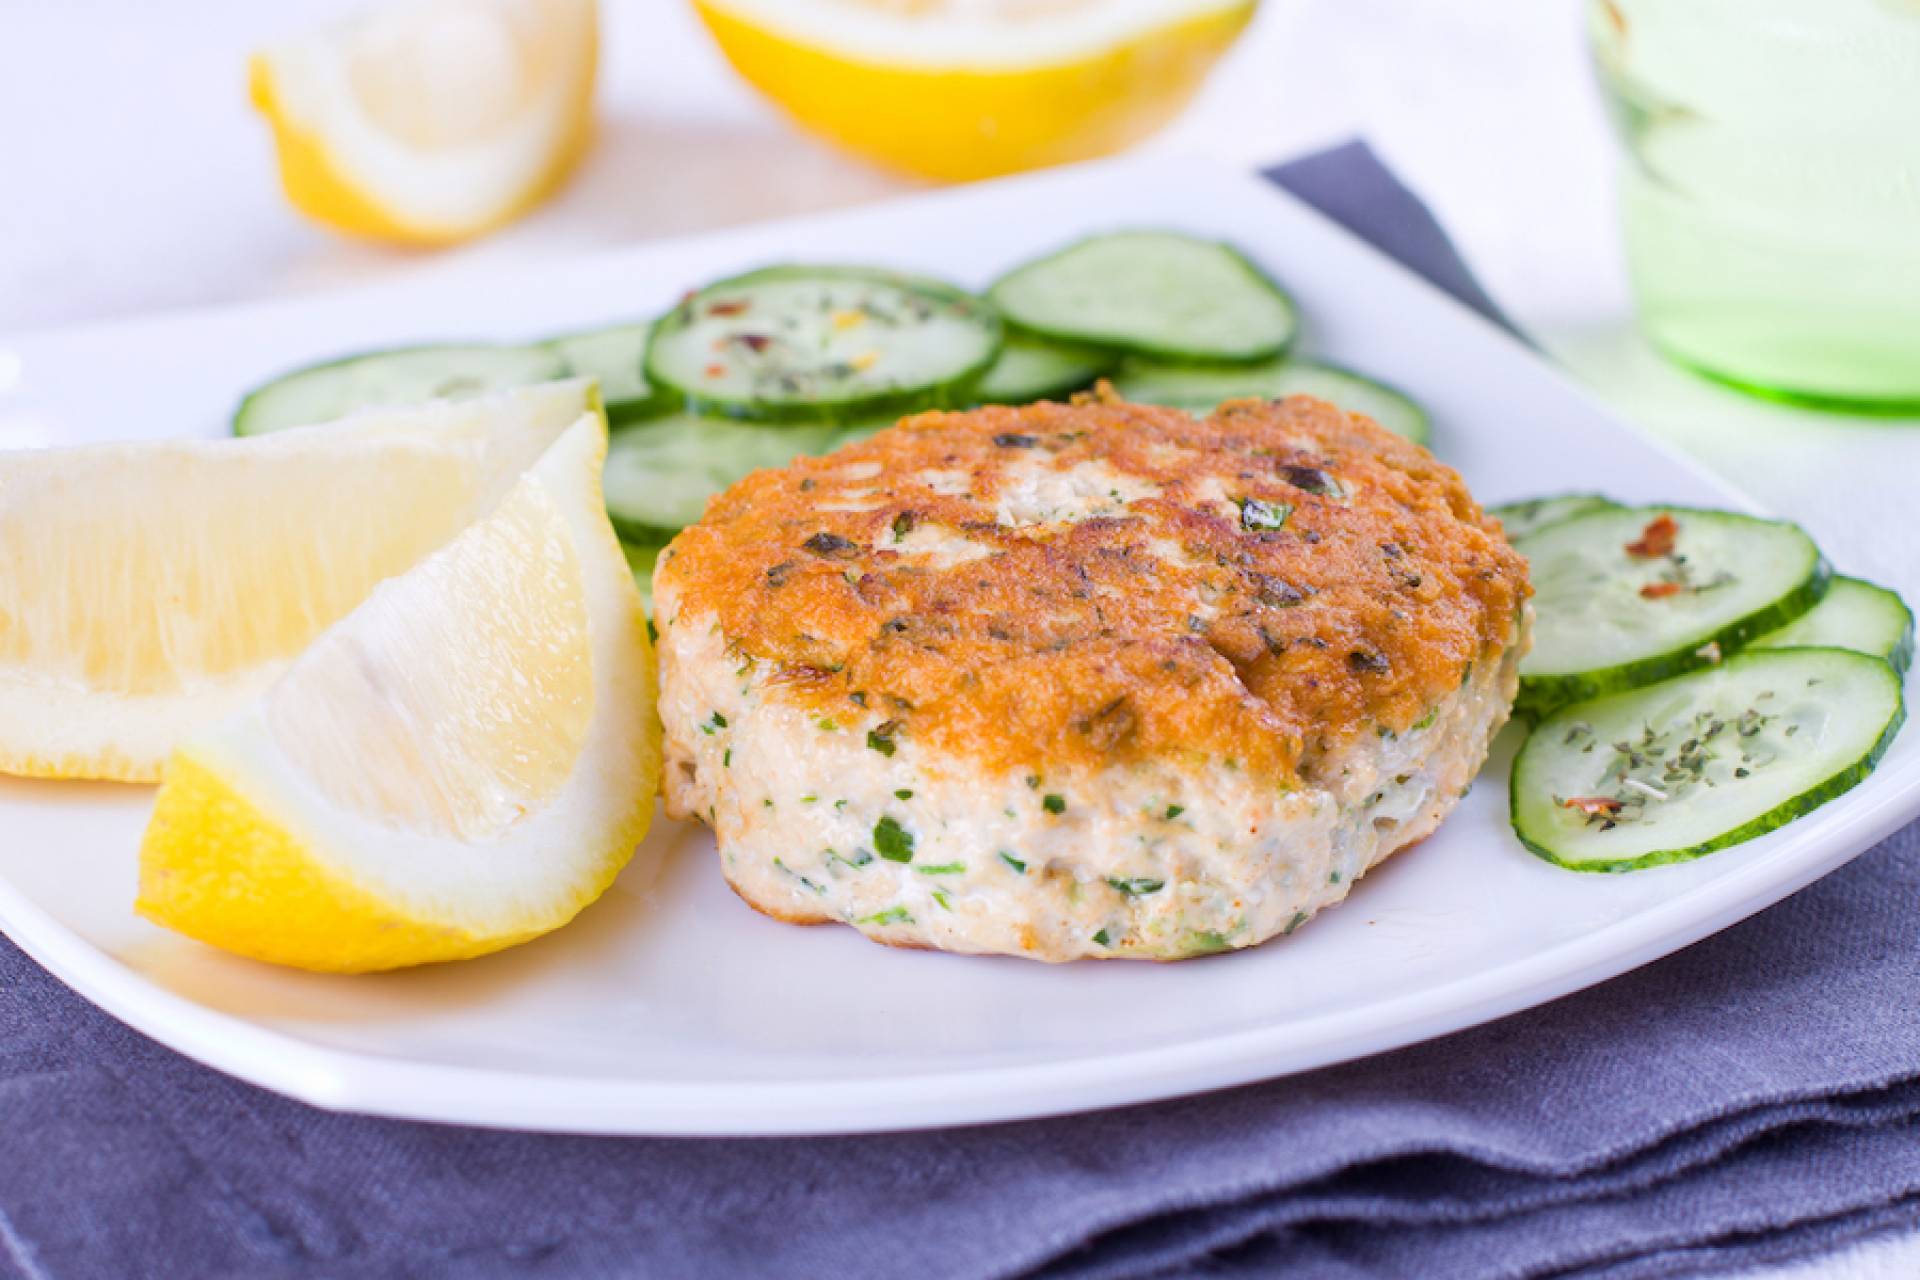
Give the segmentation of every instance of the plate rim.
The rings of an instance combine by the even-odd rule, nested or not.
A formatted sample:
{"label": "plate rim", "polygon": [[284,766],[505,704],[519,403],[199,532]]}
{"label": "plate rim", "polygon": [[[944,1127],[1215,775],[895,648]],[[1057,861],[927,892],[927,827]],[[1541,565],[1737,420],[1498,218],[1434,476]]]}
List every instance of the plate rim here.
{"label": "plate rim", "polygon": [[[74,993],[136,1031],[210,1068],[325,1110],[482,1128],[562,1133],[688,1137],[801,1136],[925,1130],[1105,1110],[1271,1080],[1413,1045],[1544,1004],[1668,956],[1763,910],[1850,861],[1920,815],[1920,783],[1876,788],[1868,782],[1834,803],[1815,827],[1735,871],[1583,936],[1435,987],[1343,1010],[1154,1046],[1044,1061],[768,1083],[660,1081],[415,1062],[316,1044],[204,1005],[152,982],[60,921],[0,873],[0,931]],[[1632,425],[1541,352],[1301,199],[1256,173],[1178,153],[1146,153],[805,215],[557,256],[546,267],[754,232],[805,228],[850,214],[938,203],[957,192],[1072,183],[1090,174],[1147,170],[1160,182],[1194,174],[1291,207],[1392,272],[1398,284],[1437,300],[1460,320],[1506,344],[1615,429],[1625,431],[1747,512],[1764,508],[1669,443]],[[460,267],[312,294],[178,309],[0,336],[0,341],[66,336],[203,316],[294,309],[319,297],[360,297],[445,287],[449,281],[524,276],[540,268]],[[1304,1028],[1321,1028],[1307,1052],[1288,1048]],[[755,1094],[752,1108],[740,1105],[743,1089]]]}

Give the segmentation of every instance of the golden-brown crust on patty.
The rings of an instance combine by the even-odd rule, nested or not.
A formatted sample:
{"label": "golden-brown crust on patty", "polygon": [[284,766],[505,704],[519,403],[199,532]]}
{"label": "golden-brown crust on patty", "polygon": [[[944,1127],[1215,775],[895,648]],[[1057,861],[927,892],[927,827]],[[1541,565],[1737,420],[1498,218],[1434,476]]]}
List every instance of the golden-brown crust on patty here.
{"label": "golden-brown crust on patty", "polygon": [[[1307,397],[1229,403],[1208,417],[1105,400],[920,415],[835,454],[752,475],[721,495],[663,556],[658,584],[675,620],[711,617],[742,657],[774,664],[782,697],[856,724],[884,714],[890,736],[910,738],[996,770],[1105,765],[1136,759],[1223,762],[1290,781],[1327,751],[1363,732],[1405,730],[1460,687],[1472,663],[1494,659],[1511,641],[1529,589],[1525,566],[1449,467],[1369,421]],[[1046,468],[1114,479],[1115,499],[1064,519],[1001,522],[1002,507]],[[946,534],[968,559],[928,552],[926,535]]]}

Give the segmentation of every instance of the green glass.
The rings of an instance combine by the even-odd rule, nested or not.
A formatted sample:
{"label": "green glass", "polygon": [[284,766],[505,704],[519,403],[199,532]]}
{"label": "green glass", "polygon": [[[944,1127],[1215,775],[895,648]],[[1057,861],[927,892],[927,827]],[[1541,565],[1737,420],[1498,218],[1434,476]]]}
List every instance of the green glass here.
{"label": "green glass", "polygon": [[1920,0],[1590,0],[1588,26],[1598,78],[1628,155],[1622,179],[1622,211],[1630,270],[1644,328],[1657,347],[1685,365],[1757,393],[1856,410],[1900,413],[1920,411]]}

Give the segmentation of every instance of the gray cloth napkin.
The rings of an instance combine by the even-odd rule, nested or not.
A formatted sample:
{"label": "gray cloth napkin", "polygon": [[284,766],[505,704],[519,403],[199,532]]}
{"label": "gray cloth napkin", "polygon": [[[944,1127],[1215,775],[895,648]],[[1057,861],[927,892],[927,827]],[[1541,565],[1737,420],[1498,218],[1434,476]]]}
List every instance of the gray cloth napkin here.
{"label": "gray cloth napkin", "polygon": [[[1097,1115],[924,1134],[802,1140],[637,1140],[506,1134],[321,1113],[203,1069],[101,1015],[0,941],[0,1275],[37,1280],[249,1277],[1028,1277],[1124,1280],[1137,1277],[1651,1277],[1708,1272],[1825,1249],[1869,1231],[1920,1225],[1920,828],[1912,829],[1767,913],[1655,965],[1541,1009],[1414,1048],[1277,1082]],[[1489,306],[1428,214],[1361,146],[1349,146],[1280,168],[1271,176],[1471,302]]]}

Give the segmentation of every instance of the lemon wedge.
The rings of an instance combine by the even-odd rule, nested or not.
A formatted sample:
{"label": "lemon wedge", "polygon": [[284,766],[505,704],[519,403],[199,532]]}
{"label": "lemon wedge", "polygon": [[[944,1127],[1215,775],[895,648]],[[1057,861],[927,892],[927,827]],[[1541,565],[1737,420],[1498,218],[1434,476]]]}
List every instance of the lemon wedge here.
{"label": "lemon wedge", "polygon": [[602,505],[599,476],[607,442],[604,421],[590,414],[568,429],[487,516],[370,597],[321,637],[258,700],[183,744],[169,761],[141,851],[138,912],[201,941],[254,958],[315,970],[358,972],[482,955],[558,928],[608,887],[650,825],[660,757],[653,658],[639,597]]}
{"label": "lemon wedge", "polygon": [[544,199],[569,173],[589,142],[597,49],[595,0],[406,0],[255,55],[250,66],[252,100],[272,125],[284,189],[295,208],[336,229],[383,240],[430,245],[460,242],[506,223]]}
{"label": "lemon wedge", "polygon": [[697,8],[725,55],[743,76],[803,125],[857,153],[905,173],[945,180],[969,180],[1110,154],[1171,120],[1250,19],[1256,0],[696,0]]}
{"label": "lemon wedge", "polygon": [[322,630],[347,614],[382,580],[403,572],[484,514],[573,421],[599,408],[591,382],[550,383],[468,401],[362,413],[325,426],[297,428],[260,438],[121,444],[0,453],[0,542],[8,558],[0,579],[0,773],[155,782],[167,755],[183,735],[227,715],[263,690]]}

